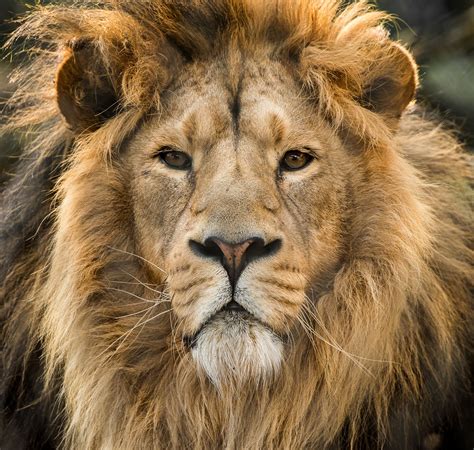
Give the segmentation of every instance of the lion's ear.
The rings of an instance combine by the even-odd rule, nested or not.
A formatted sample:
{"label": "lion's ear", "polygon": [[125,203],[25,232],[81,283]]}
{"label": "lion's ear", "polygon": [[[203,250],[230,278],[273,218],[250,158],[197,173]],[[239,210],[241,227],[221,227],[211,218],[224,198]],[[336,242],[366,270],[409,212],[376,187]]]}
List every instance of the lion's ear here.
{"label": "lion's ear", "polygon": [[65,50],[65,56],[58,70],[56,80],[56,88],[57,102],[60,110],[70,129],[77,133],[86,130],[93,130],[99,127],[103,122],[117,113],[119,107],[120,91],[120,81],[115,79],[114,75],[104,62],[97,44],[92,41],[78,40],[68,44]]}
{"label": "lion's ear", "polygon": [[360,100],[363,106],[373,111],[381,114],[385,116],[389,119],[398,119],[408,105],[414,98],[418,83],[417,68],[416,64],[413,58],[407,50],[399,44],[392,42],[388,48],[386,53],[379,61],[375,61],[366,81],[362,98]]}

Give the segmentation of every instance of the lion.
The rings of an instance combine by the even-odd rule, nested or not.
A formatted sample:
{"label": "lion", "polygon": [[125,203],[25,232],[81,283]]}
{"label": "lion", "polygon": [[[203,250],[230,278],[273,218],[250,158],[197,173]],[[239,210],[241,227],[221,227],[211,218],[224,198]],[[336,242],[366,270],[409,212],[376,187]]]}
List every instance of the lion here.
{"label": "lion", "polygon": [[6,106],[2,130],[26,133],[24,157],[3,191],[1,213],[1,301],[2,356],[0,448],[141,449],[422,449],[472,447],[472,310],[471,181],[470,158],[453,132],[414,102],[419,81],[413,56],[383,28],[391,18],[363,1],[344,4],[339,0],[103,0],[99,2],[82,1],[33,8],[9,42],[28,50],[26,61],[14,75],[17,91]]}

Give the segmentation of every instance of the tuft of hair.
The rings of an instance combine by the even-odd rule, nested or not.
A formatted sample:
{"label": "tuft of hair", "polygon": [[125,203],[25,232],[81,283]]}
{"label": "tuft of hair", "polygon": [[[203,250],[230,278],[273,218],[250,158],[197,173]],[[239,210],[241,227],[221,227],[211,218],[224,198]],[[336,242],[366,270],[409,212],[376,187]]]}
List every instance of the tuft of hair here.
{"label": "tuft of hair", "polygon": [[234,386],[237,390],[249,382],[266,382],[271,379],[277,374],[282,362],[283,352],[283,346],[280,338],[273,333],[267,328],[257,324],[248,325],[235,319],[230,321],[223,318],[217,318],[215,322],[204,329],[197,338],[192,350],[192,355],[198,366],[219,390],[224,391],[230,386]]}

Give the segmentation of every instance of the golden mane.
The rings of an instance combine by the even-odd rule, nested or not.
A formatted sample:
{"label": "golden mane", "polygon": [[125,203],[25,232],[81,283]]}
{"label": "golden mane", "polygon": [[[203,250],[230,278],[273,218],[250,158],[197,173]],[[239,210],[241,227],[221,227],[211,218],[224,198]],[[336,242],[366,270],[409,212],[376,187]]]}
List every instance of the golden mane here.
{"label": "golden mane", "polygon": [[34,60],[32,64],[14,74],[12,80],[21,85],[10,103],[18,115],[9,118],[9,127],[21,127],[44,123],[57,117],[56,95],[53,82],[45,86],[44,79],[55,80],[58,58],[64,58],[66,50],[78,40],[94,42],[112,78],[119,69],[121,90],[120,106],[125,110],[159,108],[160,86],[164,87],[172,75],[163,64],[157,64],[166,53],[167,41],[177,46],[187,60],[213,58],[235,46],[248,53],[257,52],[262,46],[271,48],[274,58],[288,59],[297,68],[305,94],[316,99],[321,109],[336,126],[350,126],[360,136],[367,134],[373,143],[390,135],[385,123],[378,114],[372,113],[357,101],[363,96],[368,74],[375,80],[394,50],[382,25],[390,19],[387,14],[372,9],[367,2],[361,1],[343,6],[340,1],[310,1],[306,0],[265,2],[252,0],[216,1],[156,1],[136,2],[132,1],[76,2],[74,6],[45,6],[29,15],[11,38],[8,47],[18,40],[29,42],[28,51]]}
{"label": "golden mane", "polygon": [[[6,250],[0,260],[5,272],[1,293],[5,380],[0,391],[2,404],[39,378],[44,388],[13,401],[17,410],[37,402],[26,429],[33,436],[45,421],[49,438],[73,448],[307,448],[381,448],[399,432],[401,441],[411,422],[422,421],[435,404],[446,408],[467,385],[473,317],[470,300],[472,251],[469,245],[471,216],[468,158],[454,137],[413,108],[402,116],[397,132],[394,120],[371,108],[364,94],[368,83],[378,79],[396,51],[382,26],[390,18],[362,1],[345,5],[338,0],[114,0],[98,2],[82,0],[67,6],[38,7],[27,16],[9,42],[25,44],[30,60],[12,76],[18,88],[7,106],[3,131],[26,130],[32,137],[27,156],[32,160],[11,183],[2,202],[0,236]],[[188,359],[177,356],[170,342],[169,319],[163,318],[161,333],[163,356],[160,361],[139,353],[148,333],[141,333],[127,348],[112,345],[134,319],[110,325],[110,312],[121,313],[109,298],[101,304],[95,300],[105,297],[103,275],[118,267],[144,273],[143,263],[126,254],[134,251],[130,236],[123,235],[124,207],[117,199],[121,181],[113,163],[114,154],[147,113],[160,111],[160,93],[173,80],[175,68],[196,60],[211,60],[225,53],[229,60],[242,54],[258,56],[263,51],[288,65],[301,84],[301,94],[313,100],[336,133],[363,146],[366,153],[366,180],[360,183],[362,203],[353,205],[352,231],[347,258],[314,311],[307,309],[305,320],[315,340],[300,340],[276,382],[249,387],[245,392],[217,392],[194,373]],[[118,95],[115,115],[74,135],[60,115],[55,84],[59,64],[84,42],[91,43]],[[9,423],[6,436],[16,426],[15,409],[6,409]],[[114,212],[89,201],[99,191],[101,205],[115,204]],[[106,167],[114,186],[110,186],[96,175]],[[74,191],[74,199],[61,209],[66,188]],[[68,250],[58,245],[60,234],[68,233]],[[425,425],[428,432],[438,419],[434,413]],[[43,180],[30,189],[27,181],[30,176]],[[178,48],[180,57],[173,61],[169,48]]]}

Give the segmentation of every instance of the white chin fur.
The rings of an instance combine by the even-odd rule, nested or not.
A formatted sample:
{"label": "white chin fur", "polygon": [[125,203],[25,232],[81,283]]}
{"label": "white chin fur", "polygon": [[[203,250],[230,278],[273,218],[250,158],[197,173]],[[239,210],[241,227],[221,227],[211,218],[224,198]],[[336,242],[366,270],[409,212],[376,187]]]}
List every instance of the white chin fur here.
{"label": "white chin fur", "polygon": [[283,352],[283,346],[281,340],[270,330],[258,322],[248,318],[244,318],[234,313],[227,313],[218,316],[201,331],[192,350],[192,356],[197,364],[217,387],[253,380],[257,381],[267,378],[278,371],[281,363]]}

